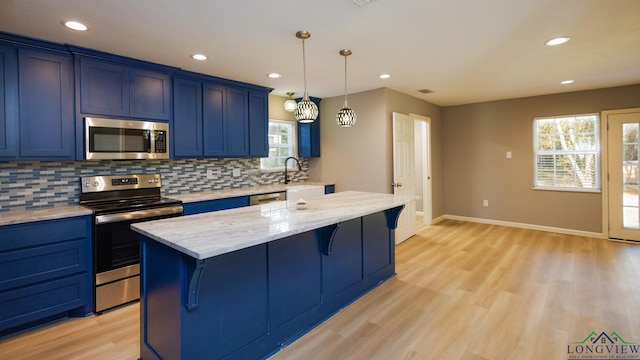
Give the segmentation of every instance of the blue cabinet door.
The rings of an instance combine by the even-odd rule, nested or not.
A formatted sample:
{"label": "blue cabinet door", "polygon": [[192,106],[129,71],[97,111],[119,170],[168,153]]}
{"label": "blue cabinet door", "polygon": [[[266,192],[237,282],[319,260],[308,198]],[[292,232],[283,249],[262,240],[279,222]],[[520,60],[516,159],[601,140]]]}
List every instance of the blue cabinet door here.
{"label": "blue cabinet door", "polygon": [[4,45],[0,45],[0,158],[5,158],[8,160],[16,158],[18,154],[17,149],[18,109],[18,72],[17,51],[15,47]]}
{"label": "blue cabinet door", "polygon": [[233,157],[249,155],[249,126],[248,91],[240,89],[230,88],[226,88],[226,119],[225,117],[226,127],[227,151],[226,155]]}
{"label": "blue cabinet door", "polygon": [[137,68],[114,62],[83,58],[80,58],[80,109],[83,114],[105,115],[123,117],[131,117],[158,120],[169,120],[172,112],[171,99],[171,87],[169,75],[165,73]]}
{"label": "blue cabinet door", "polygon": [[269,150],[268,137],[268,94],[265,92],[251,91],[249,94],[249,156],[254,157],[268,157]]}
{"label": "blue cabinet door", "polygon": [[[270,325],[275,328],[282,326],[286,323],[310,311],[321,304],[323,296],[322,279],[323,266],[322,261],[322,254],[320,250],[320,237],[321,231],[310,231],[268,243],[268,262],[270,318]],[[300,331],[304,329],[304,326],[300,326]],[[287,339],[278,339],[282,342]]]}
{"label": "blue cabinet door", "polygon": [[174,107],[173,126],[171,127],[172,141],[174,152],[174,157],[178,158],[185,157],[203,157],[203,134],[202,111],[202,86],[201,82],[175,78],[174,81]]}
{"label": "blue cabinet door", "polygon": [[[298,123],[298,157],[320,157],[320,114],[318,117],[313,123]],[[314,102],[319,108],[321,99],[311,97],[310,100]]]}
{"label": "blue cabinet door", "polygon": [[226,124],[225,120],[226,114],[226,95],[224,87],[214,84],[205,83],[203,87],[203,155],[206,157],[222,157],[227,154],[226,133]]}
{"label": "blue cabinet door", "polygon": [[363,278],[362,237],[362,224],[361,217],[341,223],[334,237],[332,247],[331,253],[323,258],[324,293],[328,300],[360,282]]}
{"label": "blue cabinet door", "polygon": [[80,92],[81,112],[84,114],[90,114],[120,116],[129,116],[129,76],[127,67],[117,64],[80,58]]}
{"label": "blue cabinet door", "polygon": [[130,116],[134,117],[161,120],[169,120],[171,116],[170,78],[167,74],[151,71],[136,69],[130,69],[129,73],[130,95]]}
{"label": "blue cabinet door", "polygon": [[19,49],[19,74],[20,118],[19,122],[20,132],[20,159],[73,159],[75,148],[73,126],[74,117],[73,96],[73,76],[71,56],[55,53],[26,49]]}

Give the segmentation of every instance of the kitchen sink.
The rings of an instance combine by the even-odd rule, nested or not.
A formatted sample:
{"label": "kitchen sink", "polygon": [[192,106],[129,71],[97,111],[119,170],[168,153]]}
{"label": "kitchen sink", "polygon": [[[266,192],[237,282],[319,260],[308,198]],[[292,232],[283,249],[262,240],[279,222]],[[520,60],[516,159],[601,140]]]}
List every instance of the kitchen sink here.
{"label": "kitchen sink", "polygon": [[294,185],[288,187],[287,192],[287,200],[292,201],[296,201],[301,198],[306,200],[313,197],[325,195],[325,187],[321,185]]}

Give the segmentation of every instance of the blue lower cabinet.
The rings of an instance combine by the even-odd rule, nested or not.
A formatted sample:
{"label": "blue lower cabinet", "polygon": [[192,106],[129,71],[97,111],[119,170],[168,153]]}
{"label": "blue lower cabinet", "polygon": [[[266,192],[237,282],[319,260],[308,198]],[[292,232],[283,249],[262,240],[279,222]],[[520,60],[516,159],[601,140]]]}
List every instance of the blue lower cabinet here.
{"label": "blue lower cabinet", "polygon": [[91,215],[65,219],[42,221],[0,227],[0,280],[0,336],[24,329],[58,317],[73,316],[84,316],[92,312],[93,304],[91,257]]}
{"label": "blue lower cabinet", "polygon": [[203,260],[198,260],[141,235],[141,358],[145,360],[154,359],[258,359],[268,357],[316,326],[324,320],[395,274],[393,229],[401,207],[384,211]]}
{"label": "blue lower cabinet", "polygon": [[208,212],[231,209],[236,208],[242,207],[249,206],[249,196],[242,196],[238,197],[228,198],[188,203],[183,203],[183,215],[190,215]]}
{"label": "blue lower cabinet", "polygon": [[353,256],[362,253],[362,220],[359,218],[341,223],[334,236],[331,253],[324,257],[323,269],[324,279],[324,288],[325,296],[329,299],[339,295],[360,282],[363,278],[363,272],[362,268],[363,260],[362,256]]}
{"label": "blue lower cabinet", "polygon": [[389,268],[393,267],[395,262],[395,250],[394,252],[395,241],[390,242],[389,239],[394,240],[394,232],[387,227],[387,220],[384,213],[380,212],[363,217],[363,268],[365,277],[370,277],[379,272],[384,272],[389,273]]}
{"label": "blue lower cabinet", "polygon": [[[304,314],[321,305],[322,299],[322,255],[319,250],[321,238],[318,231],[311,231],[268,243],[269,258],[269,283],[270,325],[276,329],[289,322],[295,322],[296,318],[303,322],[289,325],[299,333],[308,326]],[[288,341],[286,333],[283,339],[278,339],[279,344]],[[287,331],[289,338],[291,331]]]}

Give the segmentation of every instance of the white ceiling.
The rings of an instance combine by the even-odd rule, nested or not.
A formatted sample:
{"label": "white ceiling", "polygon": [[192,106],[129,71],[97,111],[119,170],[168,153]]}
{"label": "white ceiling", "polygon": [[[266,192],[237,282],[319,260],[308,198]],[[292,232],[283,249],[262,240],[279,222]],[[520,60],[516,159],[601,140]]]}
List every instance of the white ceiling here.
{"label": "white ceiling", "polygon": [[[322,98],[342,95],[344,91],[344,59],[338,51],[347,48],[354,52],[348,59],[348,92],[353,93],[383,87],[388,87],[441,106],[608,87],[640,83],[640,0],[374,0],[371,4],[359,7],[350,0],[75,0],[1,0],[0,5],[0,30],[45,40],[76,45],[178,67],[188,70],[270,87],[280,96],[291,90],[301,97],[303,91],[302,44],[294,35],[299,30],[308,30],[313,35],[306,42],[308,90],[310,95]],[[89,24],[91,30],[83,33],[70,31],[60,24],[69,18]],[[554,47],[544,46],[545,40],[564,35],[572,37],[568,43]],[[196,52],[210,56],[208,61],[198,63],[189,57]],[[283,74],[281,79],[268,79],[266,74],[272,72]],[[393,76],[385,81],[377,78],[380,73],[389,73]],[[575,79],[572,85],[561,85],[560,80]],[[428,95],[416,91],[425,88],[434,91]]]}

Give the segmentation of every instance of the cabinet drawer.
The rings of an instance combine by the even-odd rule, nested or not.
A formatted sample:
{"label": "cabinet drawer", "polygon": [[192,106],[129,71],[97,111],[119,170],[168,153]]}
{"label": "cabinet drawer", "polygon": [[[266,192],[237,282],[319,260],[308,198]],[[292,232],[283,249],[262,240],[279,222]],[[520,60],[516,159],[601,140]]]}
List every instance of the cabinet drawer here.
{"label": "cabinet drawer", "polygon": [[60,243],[0,253],[0,265],[3,270],[0,274],[0,291],[3,291],[40,282],[88,271],[89,266],[88,251],[88,240],[84,239]]}
{"label": "cabinet drawer", "polygon": [[87,281],[88,274],[82,274],[11,291],[0,293],[0,332],[4,330],[68,311],[86,305],[88,301],[88,291],[89,281]]}
{"label": "cabinet drawer", "polygon": [[242,207],[249,206],[249,196],[242,196],[240,197],[236,197],[205,201],[187,204],[183,204],[184,211],[184,215],[190,215],[208,212],[230,209]]}
{"label": "cabinet drawer", "polygon": [[0,252],[8,251],[31,247],[40,246],[57,242],[61,242],[89,237],[91,216],[86,216],[61,220],[53,220],[0,227]]}

